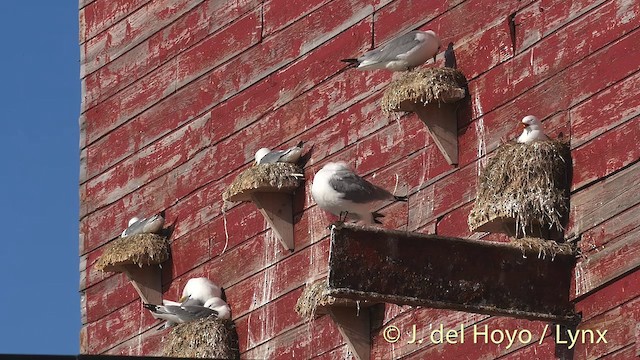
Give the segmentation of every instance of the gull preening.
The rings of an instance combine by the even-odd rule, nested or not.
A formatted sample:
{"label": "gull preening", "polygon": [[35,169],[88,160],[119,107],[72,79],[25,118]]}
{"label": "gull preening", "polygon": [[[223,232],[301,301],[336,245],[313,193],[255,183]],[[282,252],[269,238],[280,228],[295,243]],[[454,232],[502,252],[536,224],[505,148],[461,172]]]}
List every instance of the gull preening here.
{"label": "gull preening", "polygon": [[370,224],[376,223],[381,224],[378,218],[385,216],[372,210],[375,202],[384,200],[407,201],[407,196],[395,196],[388,191],[371,183],[354,173],[345,162],[329,162],[315,174],[311,190],[312,196],[320,208],[340,217],[340,222],[348,217],[354,220],[360,220],[365,223]]}
{"label": "gull preening", "polygon": [[193,278],[188,281],[183,290],[182,296],[178,302],[167,300],[163,300],[163,305],[146,304],[142,305],[147,309],[150,310],[155,317],[167,321],[159,328],[163,329],[172,326],[176,324],[188,322],[211,316],[215,316],[221,319],[229,319],[231,316],[230,308],[226,302],[221,298],[222,293],[220,287],[206,278]]}
{"label": "gull preening", "polygon": [[148,218],[140,219],[136,217],[131,218],[128,223],[128,227],[121,233],[121,237],[131,236],[132,235],[146,233],[159,233],[164,225],[165,219],[165,212],[163,211],[153,216]]}
{"label": "gull preening", "polygon": [[362,70],[377,69],[387,69],[393,71],[403,71],[410,70],[424,63],[431,58],[435,58],[441,46],[440,40],[433,30],[424,31],[414,30],[392,40],[379,48],[374,49],[357,58],[343,59],[342,61],[350,63],[358,69]]}
{"label": "gull preening", "polygon": [[257,151],[255,155],[255,164],[267,164],[279,162],[293,163],[296,164],[301,157],[302,153],[302,147],[304,143],[302,140],[297,145],[288,149],[284,150],[271,150],[267,148],[262,148]]}
{"label": "gull preening", "polygon": [[548,136],[544,132],[543,125],[538,119],[538,118],[532,115],[529,115],[524,117],[521,121],[522,127],[524,128],[522,133],[517,139],[517,143],[529,143],[538,140],[549,140]]}

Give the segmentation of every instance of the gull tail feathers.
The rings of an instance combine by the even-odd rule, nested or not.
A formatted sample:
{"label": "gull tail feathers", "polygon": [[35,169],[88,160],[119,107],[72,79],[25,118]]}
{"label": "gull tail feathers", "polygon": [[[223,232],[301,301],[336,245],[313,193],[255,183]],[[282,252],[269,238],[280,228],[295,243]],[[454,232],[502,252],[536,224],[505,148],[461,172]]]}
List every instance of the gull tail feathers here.
{"label": "gull tail feathers", "polygon": [[406,202],[408,201],[408,196],[398,196],[394,195],[394,199],[397,201],[401,201]]}
{"label": "gull tail feathers", "polygon": [[377,224],[382,224],[382,222],[378,219],[384,217],[385,215],[378,212],[372,212],[372,214],[373,222]]}
{"label": "gull tail feathers", "polygon": [[341,59],[342,62],[344,62],[348,63],[348,66],[345,68],[354,68],[358,66],[359,66],[360,63],[358,59],[354,58],[349,58],[347,59]]}
{"label": "gull tail feathers", "polygon": [[144,302],[143,307],[151,311],[155,311],[154,312],[158,310],[158,305],[151,304],[145,303]]}

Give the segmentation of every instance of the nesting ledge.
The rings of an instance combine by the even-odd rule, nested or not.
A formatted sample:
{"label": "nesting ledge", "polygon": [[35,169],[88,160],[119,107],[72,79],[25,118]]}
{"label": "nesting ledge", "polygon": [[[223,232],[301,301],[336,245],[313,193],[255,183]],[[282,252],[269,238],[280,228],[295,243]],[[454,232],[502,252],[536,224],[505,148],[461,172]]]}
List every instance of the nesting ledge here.
{"label": "nesting ledge", "polygon": [[214,317],[210,317],[195,321],[176,325],[173,329],[170,336],[164,347],[164,356],[169,357],[203,358],[226,359],[240,359],[238,337],[237,332],[233,321],[226,319],[218,319]]}
{"label": "nesting ledge", "polygon": [[532,236],[556,240],[560,240],[564,223],[568,217],[569,203],[569,171],[571,162],[570,151],[567,141],[547,140],[523,144],[513,142],[504,144],[496,150],[494,156],[490,159],[480,175],[476,201],[468,219],[469,226],[472,231],[489,232],[501,232],[514,237]]}
{"label": "nesting ledge", "polygon": [[465,77],[460,71],[450,68],[429,68],[408,72],[391,83],[385,92],[382,101],[382,110],[388,113],[398,111],[415,112],[424,123],[435,142],[449,164],[458,164],[456,103],[466,97],[467,82]]}
{"label": "nesting ledge", "polygon": [[302,168],[297,165],[289,163],[275,163],[271,164],[262,164],[251,167],[240,174],[236,178],[223,194],[223,201],[249,201],[254,202],[286,249],[294,250],[293,227],[292,194],[302,183]]}
{"label": "nesting ledge", "polygon": [[103,253],[97,261],[95,266],[97,270],[108,272],[125,273],[144,302],[152,304],[162,304],[161,277],[161,270],[158,265],[166,261],[169,257],[169,244],[167,238],[157,234],[149,233],[145,233],[118,238],[110,242]]}

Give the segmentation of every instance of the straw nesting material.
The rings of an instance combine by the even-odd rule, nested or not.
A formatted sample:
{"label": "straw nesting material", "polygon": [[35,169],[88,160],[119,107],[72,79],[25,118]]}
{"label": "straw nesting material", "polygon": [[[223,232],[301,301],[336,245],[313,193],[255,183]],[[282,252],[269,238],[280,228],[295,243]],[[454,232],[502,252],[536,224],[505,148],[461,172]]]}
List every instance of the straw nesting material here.
{"label": "straw nesting material", "polygon": [[176,325],[173,329],[170,336],[164,347],[164,356],[171,357],[206,358],[221,359],[240,359],[237,330],[232,320],[210,317],[195,321]]}
{"label": "straw nesting material", "polygon": [[159,264],[165,261],[169,258],[169,244],[167,238],[156,234],[148,233],[143,233],[116,239],[109,243],[101,256],[97,261],[95,266],[97,270],[115,272],[120,272],[119,266],[134,264],[140,266]]}
{"label": "straw nesting material", "polygon": [[464,98],[466,94],[467,81],[464,75],[460,71],[450,68],[429,68],[406,72],[390,84],[384,94],[381,105],[383,111],[387,113],[400,110],[405,111],[403,104],[406,102],[426,105],[430,103],[450,103],[455,102]]}
{"label": "straw nesting material", "polygon": [[524,237],[513,240],[513,242],[517,247],[521,249],[524,256],[527,254],[532,254],[542,259],[546,259],[548,257],[553,261],[557,255],[576,255],[576,250],[572,247],[571,243],[556,243],[558,242],[532,237]]}
{"label": "straw nesting material", "polygon": [[253,192],[286,192],[291,193],[301,185],[302,180],[291,174],[300,174],[304,171],[297,165],[289,163],[274,163],[272,164],[262,164],[251,167],[240,174],[236,178],[224,192],[222,196],[224,201],[249,201]]}
{"label": "straw nesting material", "polygon": [[486,231],[481,229],[492,222],[514,222],[516,226],[513,230],[516,235],[527,235],[527,230],[537,226],[545,228],[562,230],[568,214],[569,204],[569,189],[568,169],[571,161],[568,143],[564,141],[550,140],[523,144],[512,142],[503,145],[496,150],[479,177],[476,201],[468,219],[469,226],[472,231]]}
{"label": "straw nesting material", "polygon": [[320,307],[329,306],[335,303],[336,299],[333,297],[328,295],[326,279],[325,279],[306,286],[296,304],[295,311],[303,318],[310,320],[315,317],[317,308]]}

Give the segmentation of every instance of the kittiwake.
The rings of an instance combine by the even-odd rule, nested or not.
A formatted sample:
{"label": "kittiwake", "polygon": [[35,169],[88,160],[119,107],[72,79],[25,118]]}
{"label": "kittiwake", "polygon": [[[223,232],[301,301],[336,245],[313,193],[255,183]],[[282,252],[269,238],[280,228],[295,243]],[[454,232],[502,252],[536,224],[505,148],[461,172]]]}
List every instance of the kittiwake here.
{"label": "kittiwake", "polygon": [[517,143],[529,143],[538,140],[549,140],[548,136],[544,132],[543,125],[538,119],[538,118],[532,115],[528,115],[523,118],[521,122],[523,128],[524,128],[522,133],[517,139]]}
{"label": "kittiwake", "polygon": [[345,162],[330,162],[316,173],[313,182],[311,189],[312,196],[320,208],[340,217],[341,222],[343,216],[346,221],[347,216],[354,220],[360,220],[368,224],[381,223],[378,219],[382,214],[372,211],[375,202],[383,200],[408,201],[407,196],[396,196],[384,189],[370,183],[353,172]]}
{"label": "kittiwake", "polygon": [[350,63],[358,69],[362,70],[379,69],[387,69],[393,71],[403,71],[410,70],[424,63],[431,58],[435,59],[436,55],[441,47],[441,42],[435,32],[431,30],[424,31],[414,30],[392,40],[379,48],[374,49],[357,58],[343,59],[342,61]]}

